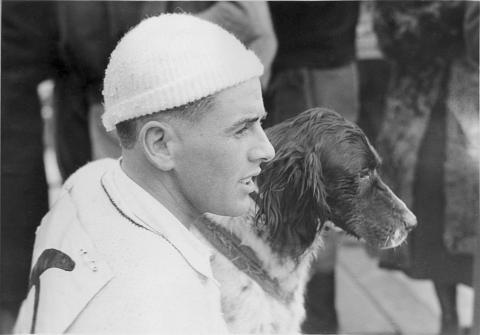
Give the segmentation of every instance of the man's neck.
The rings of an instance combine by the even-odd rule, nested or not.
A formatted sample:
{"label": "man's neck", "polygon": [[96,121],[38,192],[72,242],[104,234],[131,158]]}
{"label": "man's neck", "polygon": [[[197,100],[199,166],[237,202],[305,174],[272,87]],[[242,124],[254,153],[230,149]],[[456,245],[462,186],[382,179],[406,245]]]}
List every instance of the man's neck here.
{"label": "man's neck", "polygon": [[169,177],[168,173],[156,170],[153,166],[142,167],[138,166],[141,164],[129,164],[129,160],[121,160],[121,167],[125,174],[164,206],[168,210],[189,230],[192,224],[201,214],[194,210],[194,208],[179,197],[176,192],[177,188]]}

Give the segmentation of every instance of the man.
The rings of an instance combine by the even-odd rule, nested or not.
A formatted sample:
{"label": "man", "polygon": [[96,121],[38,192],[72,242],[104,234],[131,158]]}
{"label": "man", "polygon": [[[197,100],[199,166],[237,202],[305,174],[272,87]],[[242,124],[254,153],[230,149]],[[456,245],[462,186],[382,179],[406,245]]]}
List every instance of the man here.
{"label": "man", "polygon": [[268,69],[274,56],[276,45],[267,4],[263,2],[151,1],[4,1],[2,20],[1,147],[1,196],[0,309],[0,333],[10,333],[21,303],[27,293],[29,272],[36,228],[48,210],[48,189],[43,161],[42,122],[37,87],[40,82],[47,79],[54,79],[54,120],[53,124],[55,152],[62,178],[67,179],[75,170],[92,160],[106,157],[119,158],[120,148],[115,135],[108,136],[100,120],[103,110],[101,93],[105,68],[110,54],[120,38],[143,18],[166,12],[188,12],[218,24],[232,33],[256,53],[266,68],[260,80],[265,85],[268,79]]}
{"label": "man", "polygon": [[227,332],[221,312],[219,287],[212,275],[210,264],[210,250],[192,235],[194,221],[204,212],[233,216],[243,215],[248,210],[249,194],[255,189],[251,178],[260,172],[260,164],[273,158],[274,151],[259,122],[265,117],[259,78],[264,70],[261,62],[232,35],[216,25],[186,14],[167,14],[145,20],[123,37],[111,55],[104,79],[105,112],[102,120],[108,132],[116,128],[122,147],[122,158],[118,161],[107,159],[92,163],[79,170],[66,181],[62,195],[38,228],[34,251],[29,294],[23,304],[16,327],[19,332],[87,332],[218,333]]}

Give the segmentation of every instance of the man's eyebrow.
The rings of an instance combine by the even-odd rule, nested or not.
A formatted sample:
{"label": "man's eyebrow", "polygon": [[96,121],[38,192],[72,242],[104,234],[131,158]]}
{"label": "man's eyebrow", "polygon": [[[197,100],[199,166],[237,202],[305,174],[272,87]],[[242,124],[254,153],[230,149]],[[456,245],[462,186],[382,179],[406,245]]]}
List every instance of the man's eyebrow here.
{"label": "man's eyebrow", "polygon": [[241,119],[237,121],[227,129],[227,131],[231,131],[235,129],[244,124],[247,124],[257,122],[258,120],[262,120],[266,118],[267,116],[267,112],[263,112],[262,114],[257,116],[247,117]]}

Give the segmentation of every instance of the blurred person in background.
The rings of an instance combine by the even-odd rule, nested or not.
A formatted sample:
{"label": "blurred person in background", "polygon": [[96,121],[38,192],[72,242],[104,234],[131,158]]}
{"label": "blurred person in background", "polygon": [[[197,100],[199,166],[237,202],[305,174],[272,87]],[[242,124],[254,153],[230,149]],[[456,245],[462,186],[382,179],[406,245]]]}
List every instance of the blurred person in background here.
{"label": "blurred person in background", "polygon": [[385,98],[388,86],[390,67],[389,62],[385,60],[381,51],[378,45],[378,41],[373,26],[374,9],[375,3],[373,0],[369,0],[360,2],[360,13],[359,22],[357,28],[357,37],[356,41],[357,51],[357,63],[359,83],[359,99],[360,105],[358,123],[370,141],[374,144],[382,123],[385,103]]}
{"label": "blurred person in background", "polygon": [[[307,109],[319,106],[333,109],[351,121],[356,121],[358,114],[358,82],[355,58],[355,33],[358,19],[359,3],[350,1],[334,2],[269,2],[274,27],[278,42],[278,52],[273,64],[271,81],[267,95],[267,110],[269,114],[265,124],[270,127]],[[335,305],[335,284],[336,234],[331,230],[325,238],[325,246],[319,253],[312,267],[311,278],[306,289],[306,319],[301,330],[306,333],[335,333],[338,329],[338,320]]]}
{"label": "blurred person in background", "polygon": [[37,87],[40,82],[52,76],[57,63],[56,44],[56,29],[54,4],[49,2],[38,3],[2,1],[1,78],[1,197],[0,306],[0,333],[9,333],[20,305],[26,293],[36,227],[48,209],[48,188],[44,169],[42,136],[43,124]]}
{"label": "blurred person in background", "polygon": [[441,309],[441,334],[455,335],[463,334],[459,326],[456,301],[458,284],[472,285],[472,265],[474,249],[478,239],[479,209],[479,81],[478,26],[479,2],[445,1],[399,2],[377,2],[376,9],[375,26],[382,51],[392,64],[392,69],[386,101],[385,117],[377,141],[377,148],[383,160],[382,173],[393,190],[414,211],[420,225],[409,235],[408,242],[398,250],[382,252],[380,265],[386,268],[403,270],[411,278],[432,279]]}

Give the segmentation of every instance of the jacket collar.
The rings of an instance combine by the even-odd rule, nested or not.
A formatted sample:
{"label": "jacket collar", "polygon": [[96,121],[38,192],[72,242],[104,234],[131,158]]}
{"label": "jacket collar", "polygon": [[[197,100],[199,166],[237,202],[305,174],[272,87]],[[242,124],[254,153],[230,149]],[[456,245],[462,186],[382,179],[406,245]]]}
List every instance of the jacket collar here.
{"label": "jacket collar", "polygon": [[102,185],[110,200],[117,210],[129,220],[133,224],[138,225],[140,229],[146,229],[166,240],[173,248],[177,250],[191,267],[202,276],[210,278],[215,282],[210,264],[211,250],[188,230],[181,222],[156,199],[125,174],[120,165],[119,160],[112,169],[103,175],[101,181]]}

